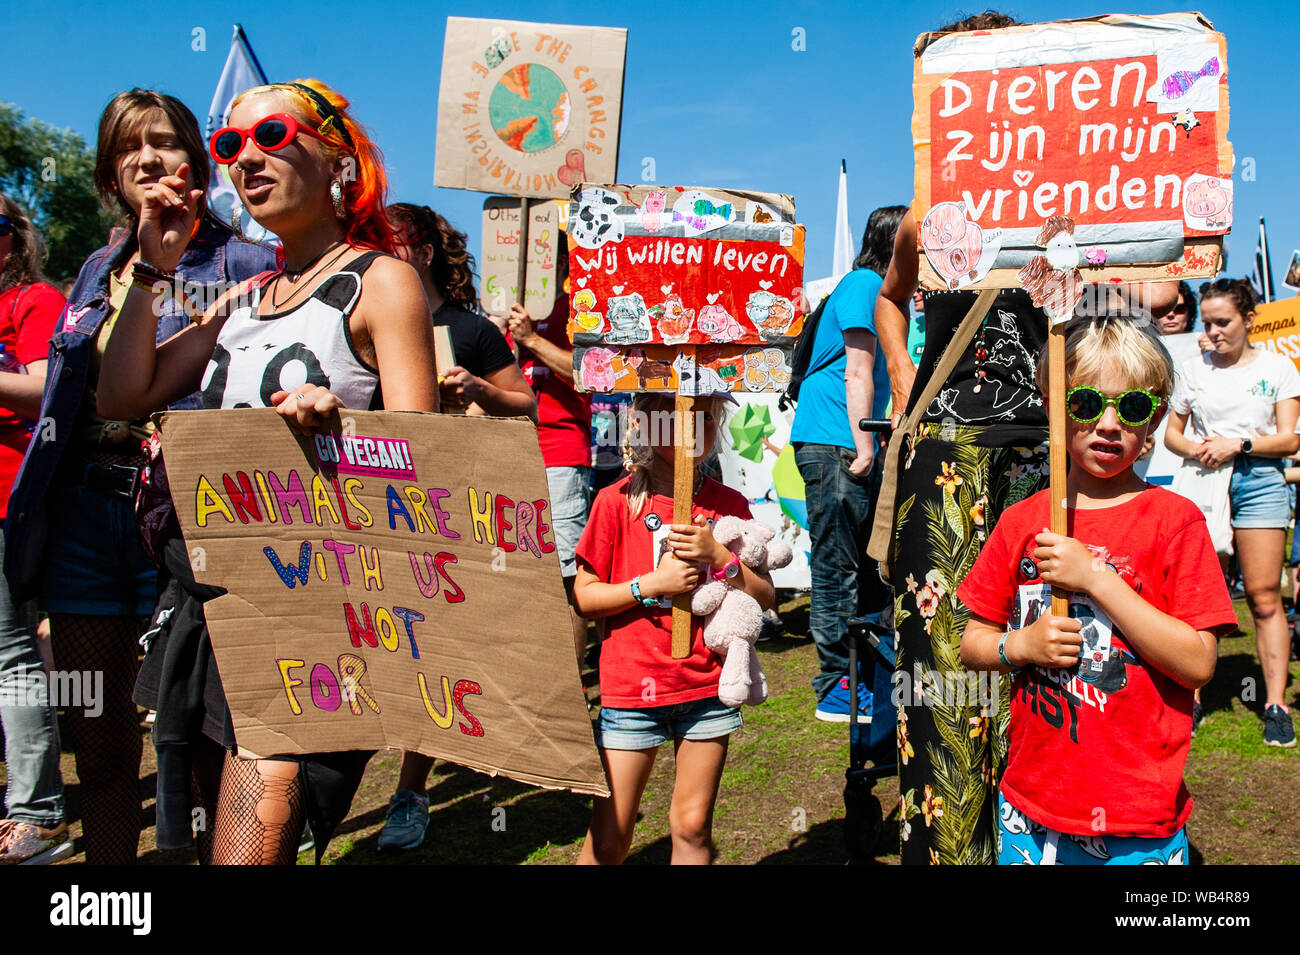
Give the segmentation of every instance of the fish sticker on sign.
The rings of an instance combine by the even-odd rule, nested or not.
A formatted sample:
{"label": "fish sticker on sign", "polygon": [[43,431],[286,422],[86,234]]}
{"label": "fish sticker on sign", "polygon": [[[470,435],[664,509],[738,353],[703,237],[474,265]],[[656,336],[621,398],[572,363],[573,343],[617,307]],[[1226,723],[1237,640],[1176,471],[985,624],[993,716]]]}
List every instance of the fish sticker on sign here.
{"label": "fish sticker on sign", "polygon": [[674,202],[671,220],[672,224],[682,224],[687,236],[693,237],[721,228],[736,219],[736,208],[732,201],[719,198],[699,190],[688,190]]}
{"label": "fish sticker on sign", "polygon": [[1146,101],[1155,104],[1159,113],[1178,113],[1186,110],[1194,112],[1217,112],[1219,105],[1219,85],[1226,73],[1216,43],[1199,43],[1191,46],[1173,49],[1157,56],[1156,82],[1147,90]]}

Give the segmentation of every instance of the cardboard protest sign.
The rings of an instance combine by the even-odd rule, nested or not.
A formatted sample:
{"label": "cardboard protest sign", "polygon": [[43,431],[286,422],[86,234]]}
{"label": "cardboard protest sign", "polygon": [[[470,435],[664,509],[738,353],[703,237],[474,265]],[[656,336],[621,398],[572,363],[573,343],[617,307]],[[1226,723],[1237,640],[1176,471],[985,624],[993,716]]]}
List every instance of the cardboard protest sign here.
{"label": "cardboard protest sign", "polygon": [[[484,201],[482,251],[479,264],[482,281],[482,306],[490,314],[505,318],[509,316],[510,305],[517,300],[517,283],[520,225],[520,201],[501,197],[491,197]],[[552,201],[529,204],[528,256],[524,306],[535,321],[545,319],[553,311],[556,295],[556,272],[562,204]]]}
{"label": "cardboard protest sign", "polygon": [[579,390],[597,392],[661,392],[688,395],[707,395],[730,391],[762,392],[783,390],[790,380],[790,349],[776,346],[712,345],[686,347],[657,345],[616,347],[574,345],[575,380]]}
{"label": "cardboard protest sign", "polygon": [[572,187],[585,180],[614,181],[616,173],[627,30],[622,29],[542,24],[520,21],[448,17],[438,107],[435,185],[513,196],[568,198]]}
{"label": "cardboard protest sign", "polygon": [[1293,252],[1287,271],[1283,280],[1283,284],[1300,292],[1300,249]]}
{"label": "cardboard protest sign", "polygon": [[1228,141],[1227,41],[1195,13],[1158,16],[1113,16],[957,34],[920,36],[915,47],[913,137],[917,163],[913,213],[918,226],[923,285],[934,289],[1025,287],[1038,304],[1061,316],[1073,308],[1085,283],[1175,279],[1214,275],[1220,267],[1222,240],[1232,223],[1232,149]]}
{"label": "cardboard protest sign", "polygon": [[168,413],[162,419],[171,489],[198,581],[228,590],[204,607],[239,746],[260,755],[393,747],[420,752],[529,783],[595,793],[606,791],[574,655],[565,595],[554,545],[545,476],[533,426],[525,421],[392,412],[346,412],[342,434],[295,437],[271,409]]}
{"label": "cardboard protest sign", "polygon": [[1259,345],[1291,359],[1300,371],[1300,296],[1258,305],[1255,309],[1255,316],[1249,334],[1249,340],[1252,344]]}
{"label": "cardboard protest sign", "polygon": [[[569,335],[575,346],[575,367],[581,386],[589,390],[675,390],[687,395],[746,388],[755,391],[781,387],[788,379],[788,354],[804,323],[800,303],[803,280],[804,228],[794,223],[794,203],[788,196],[700,188],[585,184],[572,201],[568,233],[571,296]],[[697,358],[691,359],[691,347],[698,346]],[[669,375],[664,366],[676,368],[676,376]]]}
{"label": "cardboard protest sign", "polygon": [[[1134,472],[1149,483],[1166,486],[1172,484],[1174,477],[1182,467],[1183,459],[1165,447],[1164,442],[1170,416],[1166,414],[1153,433],[1153,448],[1150,454],[1140,457],[1134,464]],[[1200,331],[1193,331],[1185,333],[1161,336],[1161,343],[1173,359],[1175,374],[1175,388],[1182,375],[1182,370],[1187,361],[1202,354],[1198,342]]]}

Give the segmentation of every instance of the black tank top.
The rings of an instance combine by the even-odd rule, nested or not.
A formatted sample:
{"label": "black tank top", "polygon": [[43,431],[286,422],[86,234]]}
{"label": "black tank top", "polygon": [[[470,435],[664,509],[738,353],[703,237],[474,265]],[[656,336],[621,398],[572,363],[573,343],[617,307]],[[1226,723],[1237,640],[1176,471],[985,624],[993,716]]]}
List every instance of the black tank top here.
{"label": "black tank top", "polygon": [[[1038,443],[1047,437],[1047,416],[1042,396],[1035,380],[1036,364],[1047,337],[1048,319],[1023,289],[1003,289],[945,384],[922,417],[922,421],[947,421],[988,428],[977,443],[997,447]],[[924,292],[925,346],[908,404],[909,412],[919,397],[953,335],[978,296],[975,291],[928,291]],[[975,354],[981,346],[985,353],[981,362]]]}

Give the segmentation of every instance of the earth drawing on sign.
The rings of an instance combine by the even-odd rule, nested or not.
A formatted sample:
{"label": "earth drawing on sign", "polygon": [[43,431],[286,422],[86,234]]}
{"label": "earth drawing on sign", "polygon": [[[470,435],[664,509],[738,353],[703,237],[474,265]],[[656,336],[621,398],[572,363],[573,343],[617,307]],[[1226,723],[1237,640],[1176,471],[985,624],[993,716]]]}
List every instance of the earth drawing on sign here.
{"label": "earth drawing on sign", "polygon": [[567,131],[571,116],[571,102],[563,82],[552,70],[538,64],[522,64],[505,72],[491,94],[489,102],[489,116],[492,127],[500,139],[511,148],[524,153],[540,152],[557,144]]}

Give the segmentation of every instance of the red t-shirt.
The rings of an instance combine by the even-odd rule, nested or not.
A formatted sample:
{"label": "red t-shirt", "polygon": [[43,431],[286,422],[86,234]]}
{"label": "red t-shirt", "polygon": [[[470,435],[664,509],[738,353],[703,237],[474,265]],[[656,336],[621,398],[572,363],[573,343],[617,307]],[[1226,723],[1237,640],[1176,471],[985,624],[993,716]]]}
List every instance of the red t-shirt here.
{"label": "red t-shirt", "polygon": [[[6,352],[25,365],[48,358],[50,339],[66,303],[63,294],[44,282],[12,288],[0,295],[0,340]],[[21,464],[29,442],[31,422],[4,408],[0,408],[0,517],[7,515],[7,505],[13,482]]]}
{"label": "red t-shirt", "polygon": [[[1078,666],[1068,670],[1027,667],[1014,678],[1011,701],[1008,765],[1001,785],[1004,798],[1033,820],[1064,833],[1158,838],[1173,835],[1185,824],[1193,804],[1182,777],[1190,741],[1193,692],[1144,662],[1087,595],[1071,595],[1069,615],[1083,621],[1084,646]],[[1109,508],[1069,511],[1070,534],[1116,571],[1147,603],[1197,629],[1207,631],[1237,625],[1234,611],[1202,513],[1191,501],[1164,489],[1150,486],[1133,499]],[[1006,509],[956,596],[975,614],[1011,629],[1019,629],[1050,610],[1050,589],[1041,581],[1033,556],[1036,535],[1049,525],[1048,490]]]}
{"label": "red t-shirt", "polygon": [[[644,709],[706,699],[717,694],[722,661],[703,644],[701,617],[692,617],[691,655],[681,660],[671,656],[672,607],[648,608],[637,606],[607,618],[608,630],[600,652],[601,705],[627,709]],[[638,517],[631,514],[627,497],[631,476],[626,476],[599,492],[576,551],[577,559],[586,563],[601,581],[626,585],[635,577],[653,571],[658,542],[666,538],[672,522],[673,499],[653,494]],[[704,481],[693,503],[692,518],[702,515],[709,519],[730,515],[748,519],[752,518],[744,496],[710,479]]]}
{"label": "red t-shirt", "polygon": [[[569,383],[557,375],[528,349],[521,346],[519,350],[519,365],[538,398],[538,437],[545,467],[591,466],[591,419],[590,398],[575,391]],[[568,295],[558,295],[552,313],[545,319],[534,323],[537,334],[563,349],[571,350],[572,346],[567,337],[569,302]]]}

